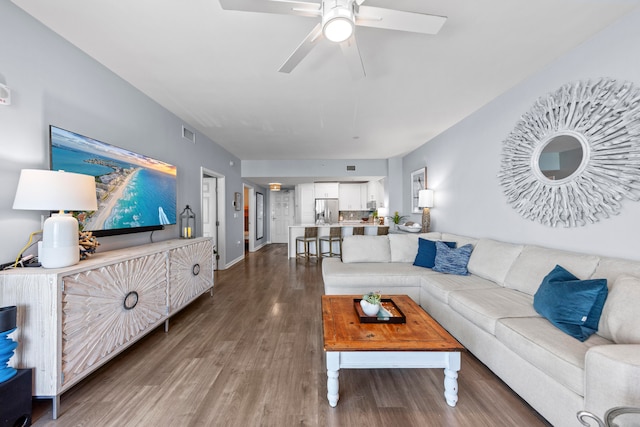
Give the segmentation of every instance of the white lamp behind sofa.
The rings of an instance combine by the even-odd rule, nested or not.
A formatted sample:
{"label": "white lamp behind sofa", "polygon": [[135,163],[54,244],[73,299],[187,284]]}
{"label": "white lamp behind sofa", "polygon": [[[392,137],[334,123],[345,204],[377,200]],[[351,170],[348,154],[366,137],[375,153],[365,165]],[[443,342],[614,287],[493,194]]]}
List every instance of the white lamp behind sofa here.
{"label": "white lamp behind sofa", "polygon": [[65,214],[64,211],[78,211],[97,210],[95,179],[93,176],[59,171],[24,169],[21,173],[12,209],[52,211],[59,210],[59,214],[54,214],[44,222],[42,243],[39,247],[39,261],[44,268],[58,268],[73,265],[79,262],[78,221],[70,214]]}
{"label": "white lamp behind sofa", "polygon": [[426,233],[430,231],[430,208],[433,207],[434,193],[433,189],[425,189],[419,191],[418,196],[419,196],[418,205],[421,208],[423,208],[422,221],[422,233]]}

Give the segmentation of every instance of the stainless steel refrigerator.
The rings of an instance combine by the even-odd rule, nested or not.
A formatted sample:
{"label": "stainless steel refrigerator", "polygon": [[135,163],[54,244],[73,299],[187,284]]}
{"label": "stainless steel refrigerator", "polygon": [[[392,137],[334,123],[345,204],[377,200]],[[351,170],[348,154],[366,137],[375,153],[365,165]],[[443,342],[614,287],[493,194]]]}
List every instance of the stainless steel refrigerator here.
{"label": "stainless steel refrigerator", "polygon": [[315,199],[315,220],[316,224],[328,224],[337,223],[339,219],[339,208],[338,199]]}

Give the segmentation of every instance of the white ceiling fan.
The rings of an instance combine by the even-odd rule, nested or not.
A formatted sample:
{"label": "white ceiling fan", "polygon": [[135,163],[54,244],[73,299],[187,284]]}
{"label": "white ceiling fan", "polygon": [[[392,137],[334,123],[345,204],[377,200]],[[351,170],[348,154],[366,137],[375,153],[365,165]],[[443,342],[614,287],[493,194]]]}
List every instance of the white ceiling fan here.
{"label": "white ceiling fan", "polygon": [[334,43],[339,43],[342,50],[348,61],[349,67],[354,77],[364,77],[365,72],[354,34],[355,26],[362,26],[429,34],[437,34],[447,19],[447,17],[362,5],[366,0],[323,0],[319,3],[301,1],[279,0],[219,0],[223,9],[256,12],[286,14],[310,17],[320,17],[321,21],[311,31],[279,69],[280,72],[289,73],[298,65],[311,50],[319,40],[325,38]]}

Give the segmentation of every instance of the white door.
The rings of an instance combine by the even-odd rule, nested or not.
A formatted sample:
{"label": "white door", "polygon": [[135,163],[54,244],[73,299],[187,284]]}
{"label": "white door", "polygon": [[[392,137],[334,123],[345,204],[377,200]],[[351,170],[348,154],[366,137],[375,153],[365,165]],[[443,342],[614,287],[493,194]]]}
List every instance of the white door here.
{"label": "white door", "polygon": [[[212,238],[213,246],[216,251],[218,247],[217,242],[217,190],[217,178],[207,177],[203,177],[202,184],[202,211],[203,237],[208,237]],[[218,268],[216,266],[217,262],[216,257],[214,257],[214,270]]]}
{"label": "white door", "polygon": [[286,189],[278,192],[270,192],[271,218],[270,224],[271,238],[271,243],[288,243],[289,226],[293,225],[294,221],[294,192]]}

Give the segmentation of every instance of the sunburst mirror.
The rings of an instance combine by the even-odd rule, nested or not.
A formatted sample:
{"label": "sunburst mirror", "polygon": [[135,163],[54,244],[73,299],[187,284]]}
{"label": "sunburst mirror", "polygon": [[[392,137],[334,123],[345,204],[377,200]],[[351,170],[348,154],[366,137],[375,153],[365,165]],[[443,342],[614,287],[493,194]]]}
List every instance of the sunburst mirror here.
{"label": "sunburst mirror", "polygon": [[498,177],[508,201],[523,217],[550,226],[572,227],[586,225],[619,213],[622,198],[639,201],[640,187],[640,90],[631,83],[602,78],[598,80],[568,83],[552,93],[537,100],[531,110],[524,114],[503,143],[501,169]]}

